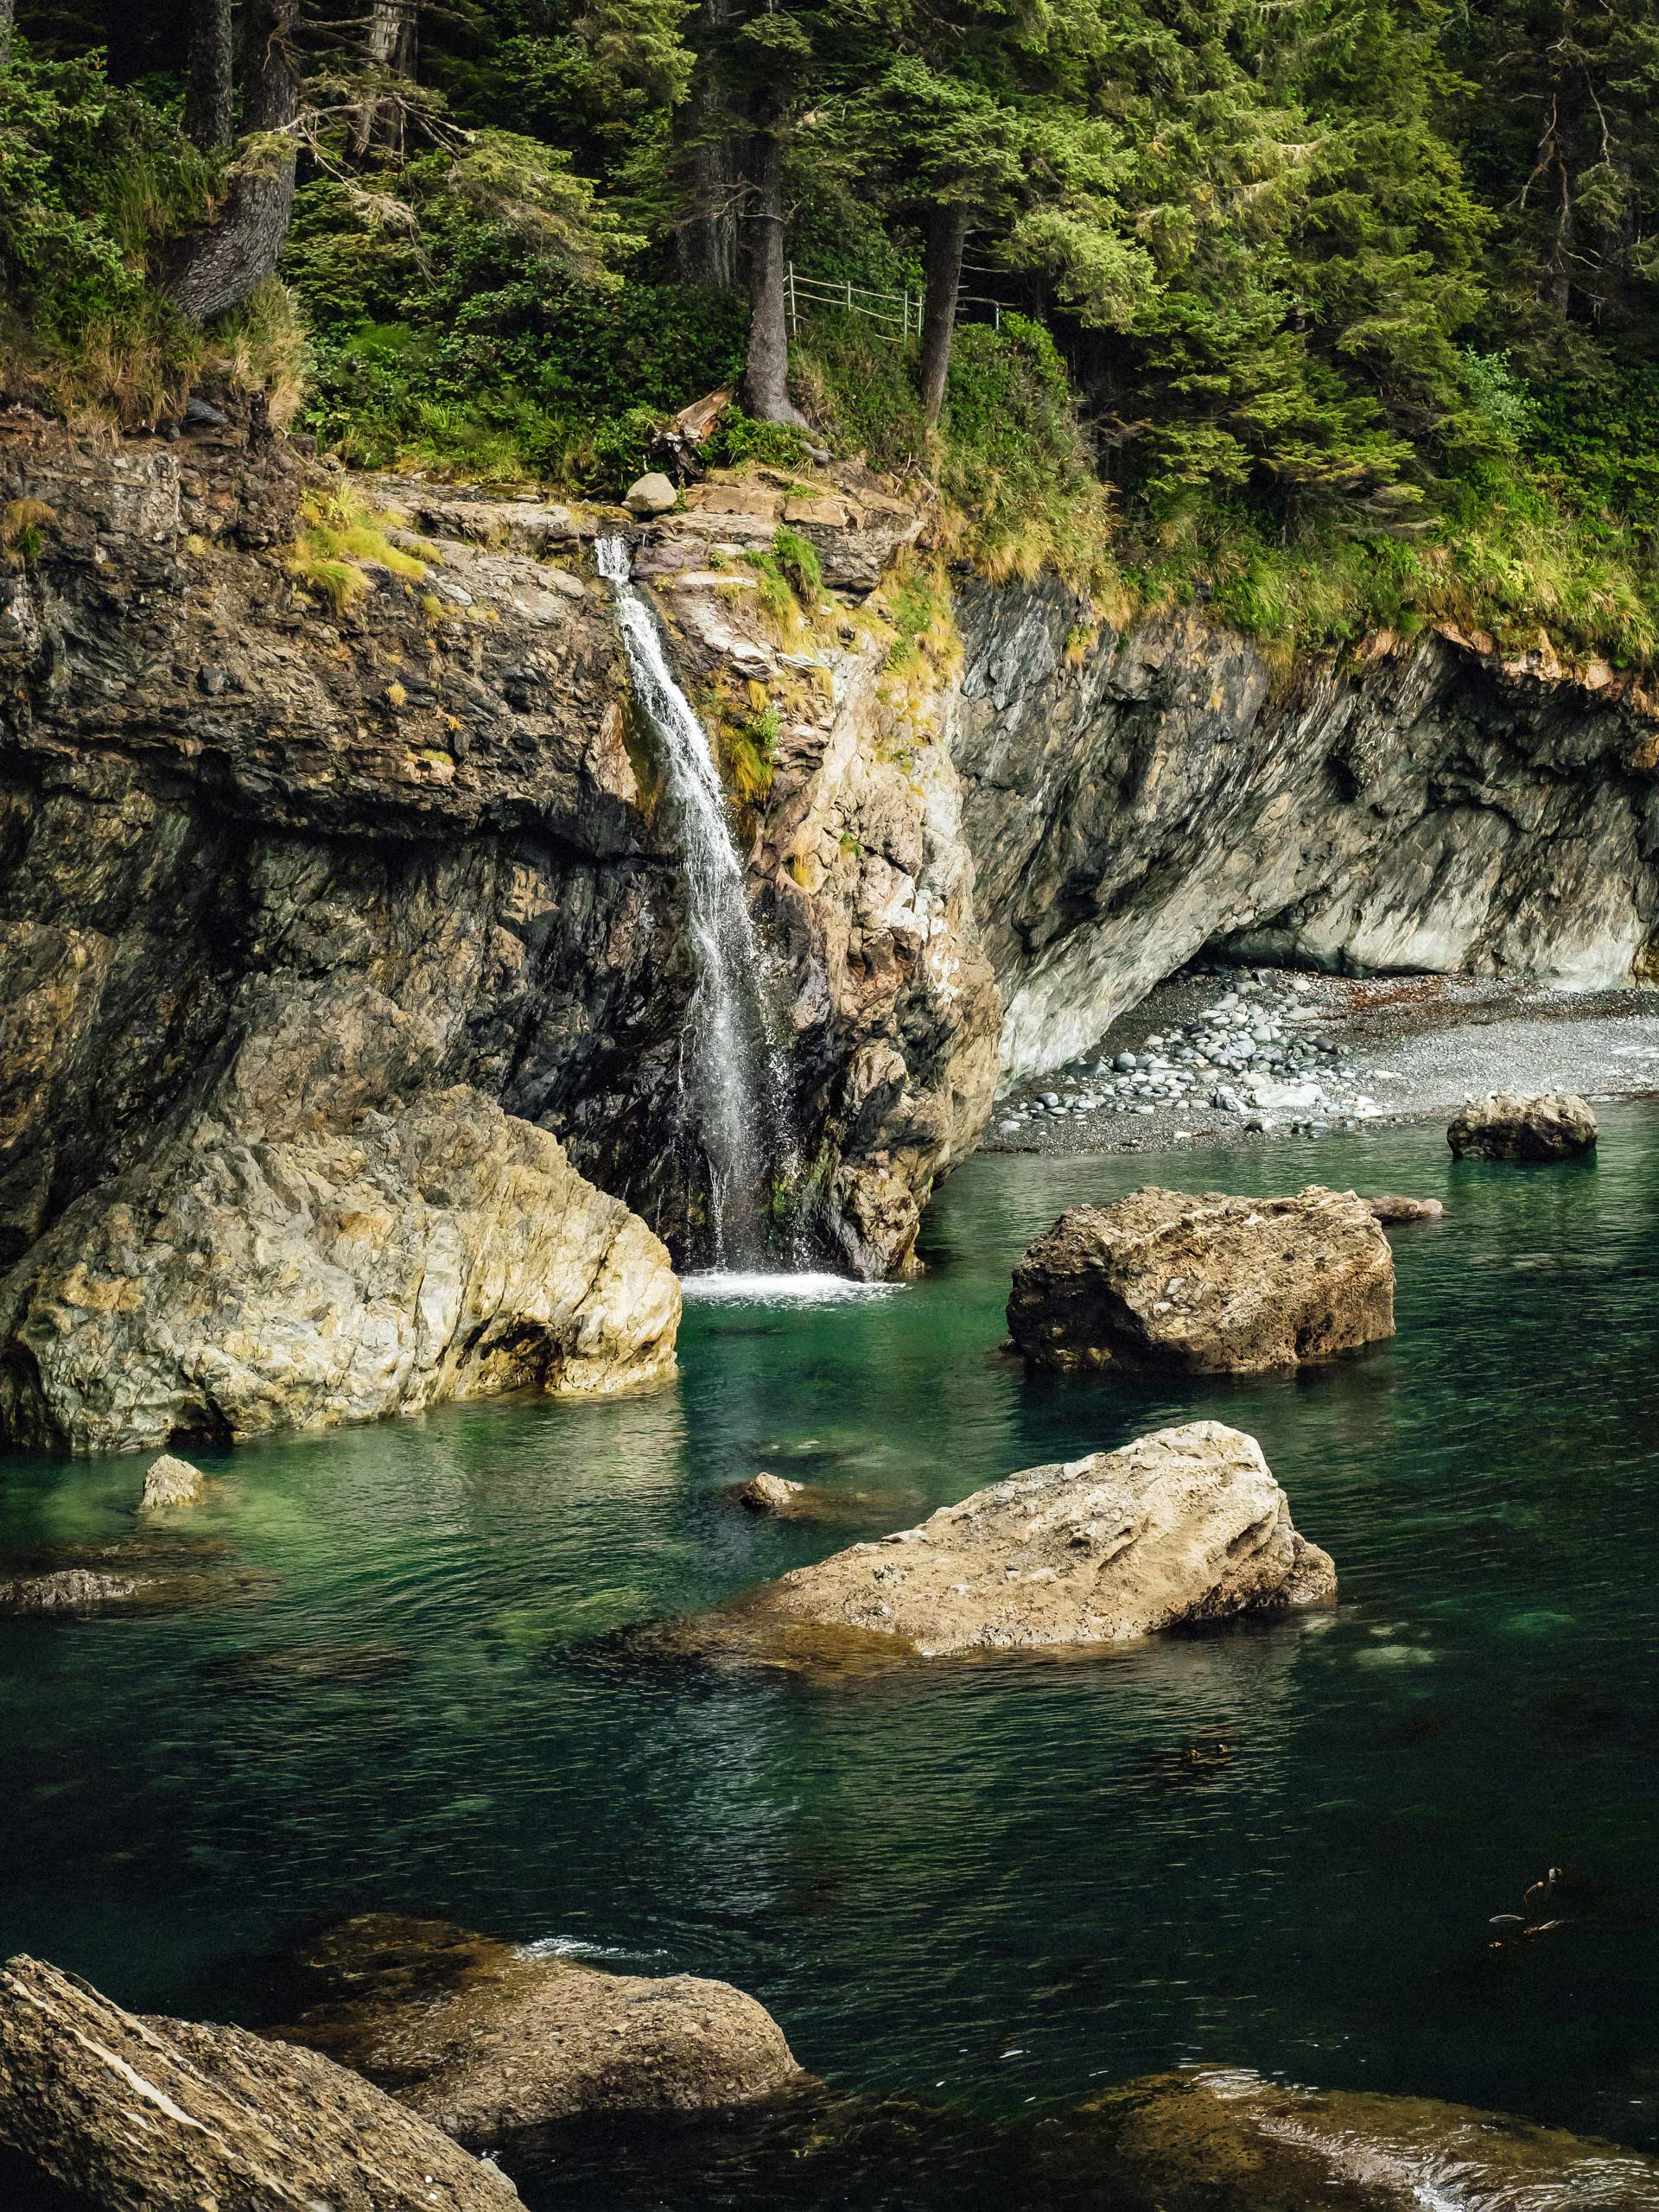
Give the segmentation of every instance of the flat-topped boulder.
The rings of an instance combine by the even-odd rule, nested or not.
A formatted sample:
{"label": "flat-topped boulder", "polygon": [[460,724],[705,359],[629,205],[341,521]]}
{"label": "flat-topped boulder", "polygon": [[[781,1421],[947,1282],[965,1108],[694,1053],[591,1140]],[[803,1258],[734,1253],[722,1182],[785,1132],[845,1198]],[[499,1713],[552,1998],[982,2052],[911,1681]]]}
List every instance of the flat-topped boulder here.
{"label": "flat-topped boulder", "polygon": [[1150,1433],[1118,1450],[1020,1471],[880,1541],[859,1543],[762,1586],[716,1612],[670,1625],[668,1648],[810,1664],[816,1650],[843,1655],[849,1636],[899,1656],[1118,1643],[1175,1628],[1332,1603],[1337,1586],[1332,1560],[1294,1529],[1288,1501],[1253,1438],[1215,1421],[1198,1421]]}
{"label": "flat-topped boulder", "polygon": [[505,2175],[462,2150],[407,2107],[325,2057],[235,2028],[139,2016],[124,2011],[79,1979],[22,1955],[0,1967],[0,2143],[74,2202],[115,2212],[510,2212],[518,2193]]}
{"label": "flat-topped boulder", "polygon": [[699,2112],[754,2104],[790,2089],[804,2079],[778,2024],[758,2002],[725,1982],[683,1974],[649,1978],[613,1973],[531,1946],[518,1947],[434,1920],[373,1914],[342,1923],[299,1956],[297,1970],[319,1997],[284,2033],[359,2070],[452,2137],[481,2148],[550,2123],[598,2113]]}
{"label": "flat-topped boulder", "polygon": [[1261,1198],[1185,1193],[1147,1185],[1109,1206],[1073,1206],[1027,1249],[1016,1268],[1006,1316],[1014,1345],[1030,1362],[1061,1370],[1166,1368],[1191,1372],[1262,1372],[1321,1359],[1394,1334],[1394,1268],[1389,1247],[1364,1199],[1313,1185],[1290,1198]]}
{"label": "flat-topped boulder", "polygon": [[1447,1125],[1447,1142],[1455,1159],[1469,1155],[1513,1162],[1546,1162],[1580,1156],[1595,1147],[1599,1133],[1596,1118],[1585,1099],[1573,1093],[1529,1095],[1500,1091],[1466,1103]]}
{"label": "flat-topped boulder", "polygon": [[1249,2207],[1249,2212],[1421,2212],[1425,2206],[1491,2207],[1493,2212],[1649,2212],[1659,2201],[1659,2162],[1614,2144],[1439,2100],[1359,2091],[1315,2091],[1268,2082],[1243,2069],[1190,2067],[1129,2082],[1044,2126],[1037,2145],[1039,2168],[1057,2189],[1109,2175],[1110,2203],[1126,2212],[1220,2212],[1220,2207]]}

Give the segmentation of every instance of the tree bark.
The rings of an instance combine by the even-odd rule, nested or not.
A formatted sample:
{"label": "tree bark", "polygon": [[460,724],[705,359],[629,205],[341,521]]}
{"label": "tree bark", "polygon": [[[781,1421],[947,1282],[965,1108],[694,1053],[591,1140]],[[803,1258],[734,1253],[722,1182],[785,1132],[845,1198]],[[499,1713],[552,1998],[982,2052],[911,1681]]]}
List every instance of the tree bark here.
{"label": "tree bark", "polygon": [[938,422],[945,393],[969,215],[967,205],[955,201],[939,203],[931,212],[925,243],[924,300],[919,381],[924,418],[930,427]]}
{"label": "tree bark", "polygon": [[199,326],[238,307],[276,268],[289,232],[294,195],[296,147],[291,127],[298,115],[300,85],[294,37],[299,0],[255,0],[252,79],[245,108],[251,134],[283,133],[283,144],[249,151],[219,218],[212,228],[182,243],[163,278],[163,289],[185,321]]}
{"label": "tree bark", "polygon": [[703,53],[691,78],[686,99],[674,116],[671,126],[675,144],[673,167],[680,179],[684,212],[674,233],[676,260],[684,282],[729,293],[739,289],[742,270],[738,212],[741,184],[726,71],[719,53],[720,35],[730,19],[730,0],[701,0],[699,44],[717,49]]}
{"label": "tree bark", "polygon": [[744,382],[745,406],[753,418],[806,428],[805,419],[790,400],[787,385],[788,347],[785,287],[785,232],[783,206],[783,144],[776,127],[758,130],[754,142],[753,175],[745,225],[747,243],[750,321]]}
{"label": "tree bark", "polygon": [[[418,41],[417,18],[414,0],[372,0],[365,44],[365,60],[378,78],[391,75],[412,79],[416,73]],[[403,111],[396,98],[368,99],[353,133],[353,150],[359,158],[373,145],[383,145],[401,156],[404,137]]]}
{"label": "tree bark", "polygon": [[0,74],[3,74],[10,66],[15,25],[15,0],[0,0]]}
{"label": "tree bark", "polygon": [[183,121],[187,134],[203,152],[213,152],[231,145],[234,134],[234,53],[232,0],[197,0],[190,29]]}

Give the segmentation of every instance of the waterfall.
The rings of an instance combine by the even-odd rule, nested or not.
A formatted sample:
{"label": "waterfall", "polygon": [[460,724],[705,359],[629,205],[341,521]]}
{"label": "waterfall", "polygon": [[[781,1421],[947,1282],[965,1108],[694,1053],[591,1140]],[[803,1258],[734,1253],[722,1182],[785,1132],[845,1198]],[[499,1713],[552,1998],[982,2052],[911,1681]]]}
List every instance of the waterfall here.
{"label": "waterfall", "polygon": [[795,1167],[782,1065],[767,1046],[764,965],[718,772],[707,732],[672,674],[658,623],[632,581],[629,549],[620,536],[606,536],[595,545],[599,571],[613,588],[623,645],[636,696],[663,742],[669,796],[679,839],[696,984],[682,1045],[681,1082],[688,1122],[708,1160],[710,1243],[715,1269],[753,1267],[764,1257],[771,1182],[774,1173],[789,1178]]}

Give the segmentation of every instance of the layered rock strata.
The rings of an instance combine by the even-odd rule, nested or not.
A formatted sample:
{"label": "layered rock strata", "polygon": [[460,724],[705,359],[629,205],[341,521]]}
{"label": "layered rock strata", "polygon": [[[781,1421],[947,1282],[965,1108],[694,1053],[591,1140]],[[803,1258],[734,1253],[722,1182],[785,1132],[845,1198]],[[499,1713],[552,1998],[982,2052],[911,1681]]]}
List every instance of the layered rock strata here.
{"label": "layered rock strata", "polygon": [[114,2212],[314,2212],[325,2204],[334,2212],[505,2212],[519,2200],[512,2183],[397,2101],[316,2053],[262,2038],[243,2030],[126,2013],[77,1978],[21,1955],[0,1967],[0,2141],[73,2202]]}
{"label": "layered rock strata", "polygon": [[1370,1204],[1354,1195],[1314,1185],[1289,1198],[1255,1198],[1192,1194],[1147,1186],[1108,1207],[1073,1206],[1028,1247],[1016,1268],[1006,1315],[1013,1344],[1031,1363],[1065,1370],[1164,1368],[1194,1373],[1255,1373],[1321,1359],[1393,1334],[1394,1259]]}

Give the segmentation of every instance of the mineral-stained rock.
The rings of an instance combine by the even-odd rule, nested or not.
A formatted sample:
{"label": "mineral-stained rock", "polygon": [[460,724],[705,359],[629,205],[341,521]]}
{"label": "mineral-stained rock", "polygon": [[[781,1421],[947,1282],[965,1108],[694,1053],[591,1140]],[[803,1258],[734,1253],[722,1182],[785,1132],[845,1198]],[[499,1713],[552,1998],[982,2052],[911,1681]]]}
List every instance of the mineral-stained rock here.
{"label": "mineral-stained rock", "polygon": [[1314,1185],[1289,1198],[1255,1198],[1190,1194],[1147,1186],[1105,1208],[1074,1206],[1028,1248],[1015,1269],[1007,1320],[1014,1345],[1033,1363],[1062,1370],[1169,1366],[1189,1372],[1258,1372],[1319,1359],[1394,1333],[1391,1250],[1363,1200]]}
{"label": "mineral-stained rock", "polygon": [[1443,1202],[1435,1198],[1421,1198],[1394,1193],[1382,1193],[1367,1197],[1363,1202],[1374,1219],[1384,1225],[1442,1218],[1446,1211]]}
{"label": "mineral-stained rock", "polygon": [[736,1502],[756,1514],[787,1514],[791,1510],[806,1486],[801,1483],[761,1471],[734,1492]]}
{"label": "mineral-stained rock", "polygon": [[101,2212],[504,2212],[518,2200],[512,2183],[392,2098],[315,2052],[263,2039],[241,2029],[131,2015],[76,1978],[22,1955],[0,1967],[0,2139],[48,2180]]}
{"label": "mineral-stained rock", "polygon": [[1493,1160],[1522,1162],[1551,1161],[1582,1154],[1596,1146],[1599,1130],[1594,1115],[1581,1096],[1567,1093],[1528,1096],[1503,1091],[1465,1105],[1447,1126],[1447,1141],[1455,1159],[1472,1154]]}
{"label": "mineral-stained rock", "polygon": [[1180,1626],[1330,1603],[1337,1587],[1333,1562],[1293,1528],[1288,1503],[1254,1439],[1217,1422],[1201,1421],[1151,1433],[1120,1450],[1020,1472],[879,1541],[860,1543],[750,1592],[719,1612],[668,1625],[667,1649],[812,1662],[816,1637],[841,1649],[849,1633],[922,1657],[982,1649],[1109,1643]]}
{"label": "mineral-stained rock", "polygon": [[1622,2147],[1491,2113],[1427,2099],[1358,2091],[1315,2092],[1270,2083],[1248,2072],[1194,2068],[1132,2082],[1043,2126],[1037,2148],[1039,2169],[1058,2188],[1077,2175],[1109,2180],[1110,2203],[1126,2212],[1216,2212],[1237,2206],[1251,2212],[1418,2212],[1427,2205],[1501,2206],[1503,2211],[1650,2212],[1659,2200],[1659,2163]]}
{"label": "mineral-stained rock", "polygon": [[611,1974],[569,1958],[514,1947],[434,1921],[378,1914],[348,1921],[323,1936],[297,1963],[324,1999],[284,2031],[360,2070],[452,2136],[479,2147],[497,2144],[520,2131],[583,2114],[630,2112],[683,2113],[740,2106],[775,2096],[804,2079],[779,2026],[757,2002],[726,1983],[683,1975],[656,1979]]}
{"label": "mineral-stained rock", "polygon": [[156,1156],[73,1206],[0,1288],[0,1434],[82,1451],[152,1445],[191,1433],[226,1439],[367,1418],[525,1384],[587,1392],[650,1380],[671,1369],[680,1295],[664,1248],[635,1216],[577,1176],[553,1136],[460,1085],[340,1127],[301,1127],[258,1142],[213,1117],[200,1117]]}
{"label": "mineral-stained rock", "polygon": [[151,1464],[144,1477],[141,1503],[145,1509],[155,1510],[192,1504],[201,1499],[204,1481],[200,1471],[187,1461],[169,1453],[162,1453]]}
{"label": "mineral-stained rock", "polygon": [[155,1591],[154,1579],[145,1575],[114,1574],[82,1567],[73,1567],[0,1582],[0,1615],[74,1615],[111,1610],[148,1600]]}

